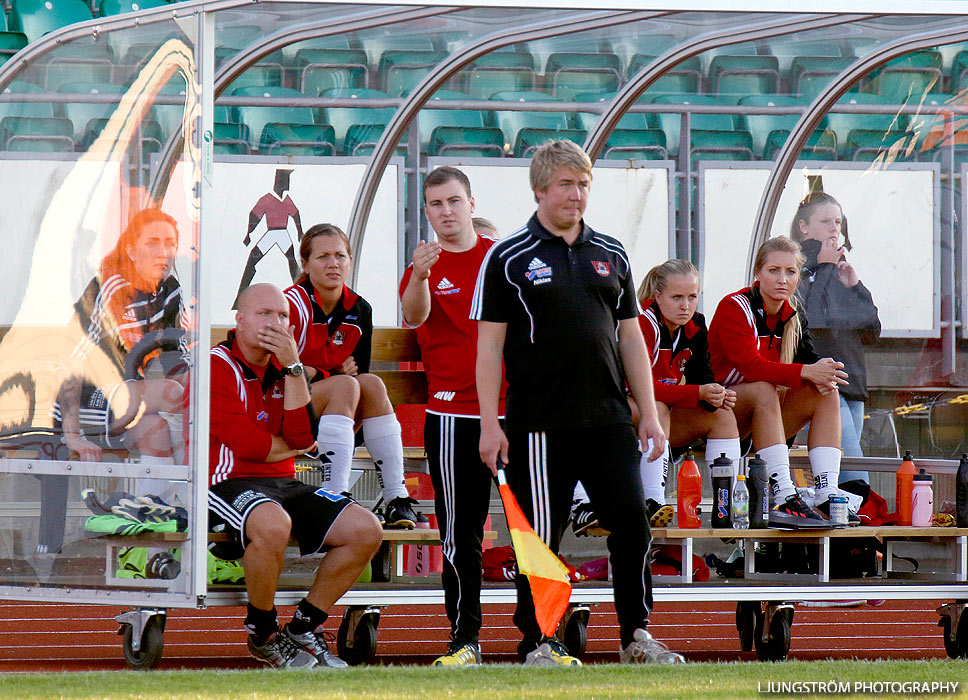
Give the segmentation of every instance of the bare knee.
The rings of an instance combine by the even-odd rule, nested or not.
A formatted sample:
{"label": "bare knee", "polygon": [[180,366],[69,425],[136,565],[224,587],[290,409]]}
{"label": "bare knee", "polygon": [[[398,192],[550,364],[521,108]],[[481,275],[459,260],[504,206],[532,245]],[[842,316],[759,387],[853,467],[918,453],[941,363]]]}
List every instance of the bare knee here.
{"label": "bare knee", "polygon": [[719,409],[709,414],[710,428],[709,435],[732,437],[738,436],[738,430],[735,416],[731,410],[727,410]]}
{"label": "bare knee", "polygon": [[290,537],[292,525],[290,517],[282,507],[275,503],[264,503],[256,508],[249,516],[246,523],[246,536],[249,541],[249,546],[255,545],[273,551],[284,552]]}
{"label": "bare knee", "polygon": [[367,373],[359,375],[356,378],[360,388],[362,397],[366,399],[383,398],[387,398],[387,390],[382,380],[376,375]]}

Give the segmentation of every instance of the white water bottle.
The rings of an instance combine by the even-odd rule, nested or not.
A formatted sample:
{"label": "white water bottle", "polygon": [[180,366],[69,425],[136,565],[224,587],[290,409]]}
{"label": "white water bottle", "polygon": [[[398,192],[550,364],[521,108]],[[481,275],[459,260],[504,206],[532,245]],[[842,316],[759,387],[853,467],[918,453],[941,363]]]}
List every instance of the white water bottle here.
{"label": "white water bottle", "polygon": [[912,525],[918,527],[928,527],[932,526],[933,502],[933,492],[931,478],[922,467],[918,474],[913,477],[912,502]]}
{"label": "white water bottle", "polygon": [[749,505],[750,497],[744,474],[737,475],[735,484],[733,488],[731,500],[731,515],[732,527],[735,529],[749,529]]}

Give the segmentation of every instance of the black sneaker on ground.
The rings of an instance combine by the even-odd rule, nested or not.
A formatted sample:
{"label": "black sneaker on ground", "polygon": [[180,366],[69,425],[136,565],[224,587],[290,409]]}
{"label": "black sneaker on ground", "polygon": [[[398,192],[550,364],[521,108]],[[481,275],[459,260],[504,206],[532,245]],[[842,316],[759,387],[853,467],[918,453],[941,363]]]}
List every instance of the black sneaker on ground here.
{"label": "black sneaker on ground", "polygon": [[650,528],[657,528],[666,527],[672,522],[674,515],[674,510],[671,506],[658,503],[658,502],[650,498],[646,501],[648,514],[650,518]]}
{"label": "black sneaker on ground", "polygon": [[805,503],[798,493],[795,493],[784,502],[773,507],[769,512],[769,527],[781,529],[828,529],[832,527],[830,521],[814,508]]}
{"label": "black sneaker on ground", "polygon": [[[848,507],[847,511],[848,517],[847,526],[858,526],[861,522],[859,515]],[[828,500],[816,506],[816,509],[822,513],[825,517],[830,518],[830,503],[828,498]],[[832,525],[832,527],[843,527],[840,525]]]}
{"label": "black sneaker on ground", "polygon": [[589,503],[583,502],[578,505],[572,513],[572,529],[574,534],[579,537],[588,535],[597,536],[603,536],[609,534],[606,530],[600,526],[597,516]]}
{"label": "black sneaker on ground", "polygon": [[301,669],[309,669],[317,665],[316,659],[311,653],[304,651],[293,637],[284,630],[276,631],[267,641],[260,645],[255,644],[252,635],[248,637],[247,645],[249,653],[256,659],[276,668]]}
{"label": "black sneaker on ground", "polygon": [[412,506],[418,502],[415,499],[407,497],[398,497],[388,502],[384,515],[385,520],[384,527],[388,528],[405,529],[413,529],[418,521],[418,517],[414,511]]}

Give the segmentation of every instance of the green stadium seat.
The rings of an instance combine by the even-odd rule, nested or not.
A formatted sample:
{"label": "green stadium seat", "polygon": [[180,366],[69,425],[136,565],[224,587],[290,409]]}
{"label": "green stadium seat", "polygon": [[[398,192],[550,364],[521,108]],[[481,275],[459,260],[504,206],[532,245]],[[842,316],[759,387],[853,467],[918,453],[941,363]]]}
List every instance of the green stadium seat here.
{"label": "green stadium seat", "polygon": [[[284,68],[283,63],[283,55],[279,52],[275,52],[256,63],[247,67],[244,72],[236,77],[226,90],[226,92],[233,95],[235,90],[248,87],[279,87],[283,85]],[[234,48],[216,47],[215,51],[216,65],[221,65],[228,59],[238,54],[238,50]]]}
{"label": "green stadium seat", "polygon": [[[261,39],[264,35],[262,28],[256,25],[245,25],[231,24],[226,22],[216,24],[216,48],[230,48],[238,50],[246,47]],[[218,68],[218,56],[215,64]]]}
{"label": "green stadium seat", "polygon": [[495,51],[479,58],[463,70],[458,78],[458,84],[462,90],[476,98],[489,99],[493,93],[510,90],[517,91],[524,90],[529,91],[535,88],[534,60],[530,53],[522,51]]}
{"label": "green stadium seat", "polygon": [[663,160],[668,158],[666,147],[665,134],[659,129],[616,129],[610,136],[600,157],[607,160]]}
{"label": "green stadium seat", "polygon": [[569,140],[582,146],[588,133],[579,129],[558,129],[522,128],[517,133],[512,155],[517,158],[529,158],[544,143],[554,140]]}
{"label": "green stadium seat", "polygon": [[[506,144],[516,144],[518,132],[522,129],[544,129],[550,131],[558,131],[570,128],[568,113],[562,112],[533,112],[500,110],[495,112],[496,125],[501,129],[504,134]],[[492,95],[491,100],[496,101],[519,102],[527,103],[538,102],[554,102],[561,101],[546,93],[531,91],[502,91]]]}
{"label": "green stadium seat", "polygon": [[[0,119],[7,117],[36,117],[41,118],[54,116],[51,103],[47,102],[0,102]],[[4,87],[3,94],[9,94],[39,92],[44,92],[43,88],[32,83],[21,81],[13,81]]]}
{"label": "green stadium seat", "polygon": [[[387,124],[367,123],[365,124],[354,124],[347,129],[344,144],[345,154],[349,156],[368,156],[372,154]],[[407,151],[407,137],[404,133],[395,151],[396,155],[405,156]]]}
{"label": "green stadium seat", "polygon": [[109,47],[101,43],[87,46],[69,46],[51,55],[49,60],[44,63],[44,86],[52,92],[80,83],[114,83],[114,59]]}
{"label": "green stadium seat", "polygon": [[891,61],[882,67],[873,71],[869,79],[871,89],[892,104],[913,103],[917,105],[925,94],[942,91],[942,55],[936,50],[923,50],[909,53]]}
{"label": "green stadium seat", "polygon": [[900,130],[877,130],[855,129],[848,132],[845,150],[850,159],[856,161],[872,161],[882,154],[886,157],[891,147],[895,147],[894,157],[900,160],[913,160],[912,156],[907,154],[908,146],[913,143],[913,134],[909,132]]}
{"label": "green stadium seat", "polygon": [[298,56],[300,51],[308,49],[335,50],[346,50],[357,47],[352,45],[347,34],[338,34],[304,40],[287,46],[281,49],[288,65],[299,65]]}
{"label": "green stadium seat", "polygon": [[560,99],[571,100],[577,93],[600,93],[616,91],[622,82],[621,67],[618,56],[610,53],[553,53],[548,58],[545,71],[545,80],[552,94]]}
{"label": "green stadium seat", "polygon": [[101,17],[106,17],[131,12],[135,12],[146,9],[160,7],[166,7],[169,3],[165,0],[100,0],[97,14]]}
{"label": "green stadium seat", "polygon": [[693,129],[691,133],[691,159],[693,163],[704,160],[753,161],[753,141],[749,132],[736,130],[726,131],[715,130]]}
{"label": "green stadium seat", "polygon": [[440,51],[415,51],[394,50],[383,53],[378,68],[382,89],[391,96],[405,96],[424,78],[431,72],[432,68],[447,58],[448,53]]}
{"label": "green stadium seat", "polygon": [[66,118],[20,117],[4,117],[0,122],[0,147],[4,150],[47,152],[74,152],[73,124]]}
{"label": "green stadium seat", "polygon": [[[142,153],[146,154],[160,152],[164,139],[161,127],[157,121],[147,120],[141,123],[140,128]],[[108,119],[104,118],[91,119],[86,126],[84,134],[78,145],[83,152],[89,150],[108,123]]]}
{"label": "green stadium seat", "polygon": [[259,149],[261,154],[270,155],[317,156],[330,156],[335,155],[335,131],[331,125],[308,124],[293,124],[267,123],[263,129]]}
{"label": "green stadium seat", "polygon": [[250,139],[250,133],[247,125],[222,122],[216,122],[213,126],[213,134],[214,150],[215,154],[247,155],[251,154]]}
{"label": "green stadium seat", "polygon": [[[678,113],[657,113],[649,115],[650,127],[662,130],[666,136],[667,147],[670,154],[676,155],[679,151],[681,115]],[[732,116],[727,114],[692,114],[690,118],[690,128],[694,130],[721,131],[731,131],[734,127],[734,120]],[[653,99],[653,104],[696,105],[720,105],[725,104],[716,97],[706,95],[659,95]]]}
{"label": "green stadium seat", "polygon": [[[658,34],[637,35],[624,32],[620,35],[610,38],[610,47],[613,53],[617,54],[627,66],[634,60],[634,56],[639,55],[658,56],[674,45],[681,43],[682,39],[671,34]],[[630,68],[626,73],[630,78],[634,73]]]}
{"label": "green stadium seat", "polygon": [[[626,112],[621,118],[616,128],[631,130],[645,130],[650,129],[649,120],[645,113]],[[582,129],[591,130],[601,117],[599,113],[579,112],[574,115],[575,126]],[[604,94],[579,94],[574,97],[575,102],[611,102],[617,93],[606,93]]]}
{"label": "green stadium seat", "polygon": [[[791,93],[800,96],[803,100],[811,101],[839,74],[855,61],[848,57],[816,56],[794,57],[791,63],[789,80]],[[851,92],[859,91],[859,84],[855,83],[851,88]]]}
{"label": "green stadium seat", "polygon": [[[650,95],[661,93],[699,93],[701,85],[701,60],[697,57],[692,57],[681,62],[676,66],[659,77],[648,89],[645,94]],[[657,56],[639,53],[634,56],[629,64],[627,73],[630,79],[653,61]]]}
{"label": "green stadium seat", "polygon": [[[233,122],[248,125],[250,133],[250,147],[255,151],[261,142],[263,128],[270,123],[315,124],[313,109],[308,107],[287,107],[284,102],[278,106],[265,107],[259,106],[241,106],[233,107]],[[303,98],[302,92],[288,88],[267,86],[265,87],[243,87],[232,91],[232,96],[250,97],[293,98]]]}
{"label": "green stadium seat", "polygon": [[52,31],[71,24],[92,19],[92,14],[88,5],[82,0],[13,0],[8,19],[8,27],[10,31],[22,32],[32,42]]}
{"label": "green stadium seat", "polygon": [[952,61],[950,72],[951,93],[958,93],[968,87],[968,50],[963,50],[958,52]]}
{"label": "green stadium seat", "polygon": [[[835,133],[829,130],[816,130],[808,139],[797,160],[817,160],[832,161],[837,159],[837,139]],[[777,154],[789,137],[790,131],[783,129],[777,129],[768,135],[763,154],[764,160],[775,160]]]}
{"label": "green stadium seat", "polygon": [[795,34],[766,38],[764,43],[769,55],[776,56],[781,76],[787,76],[795,59],[802,57],[844,57],[844,47],[842,41],[835,39],[823,39],[809,38],[809,34]]}
{"label": "green stadium seat", "polygon": [[[944,138],[945,118],[943,114],[923,113],[909,116],[908,130],[919,134],[922,140],[921,149],[931,149]],[[923,96],[920,104],[931,107],[944,106],[948,104],[961,106],[961,97],[947,94],[932,93]],[[952,123],[953,132],[957,133],[965,130],[968,126],[968,116],[955,114]]]}
{"label": "green stadium seat", "polygon": [[711,59],[708,71],[708,84],[713,92],[719,94],[752,94],[777,93],[779,86],[779,66],[777,58],[773,56],[747,55],[717,55]]}
{"label": "green stadium seat", "polygon": [[335,132],[337,150],[351,156],[354,148],[359,148],[359,143],[369,143],[373,129],[356,129],[357,137],[350,143],[345,143],[350,128],[354,126],[378,125],[377,138],[394,114],[396,109],[389,107],[374,108],[366,106],[367,99],[388,98],[387,94],[381,91],[369,89],[331,88],[321,92],[320,97],[344,99],[360,99],[360,106],[352,108],[325,108],[321,110],[320,122],[333,125]]}
{"label": "green stadium seat", "polygon": [[368,78],[366,53],[359,49],[335,49],[309,48],[300,50],[296,55],[296,61],[300,91],[306,96],[317,96],[325,90],[332,88],[362,88],[366,86]]}
{"label": "green stadium seat", "polygon": [[27,38],[24,34],[17,32],[0,31],[0,66],[16,53],[27,45]]}
{"label": "green stadium seat", "polygon": [[[99,103],[91,102],[69,102],[59,103],[54,106],[55,114],[70,119],[74,126],[73,140],[78,143],[82,141],[86,133],[88,124],[93,120],[110,118],[119,104],[120,96],[118,102]],[[64,85],[58,92],[98,95],[120,95],[125,91],[122,86],[112,83],[79,83],[70,85]]]}
{"label": "green stadium seat", "polygon": [[[181,129],[185,111],[185,103],[168,105],[156,103],[153,107],[153,114],[155,119],[159,124],[166,139]],[[184,77],[179,73],[175,73],[159,91],[159,95],[179,96],[184,100],[187,93],[187,88]],[[216,116],[215,121],[229,121],[228,108],[224,107],[215,107],[217,113],[221,111],[223,119]]]}
{"label": "green stadium seat", "polygon": [[486,157],[502,157],[504,153],[504,136],[500,129],[493,127],[463,127],[441,126],[435,128],[431,135],[428,150],[428,156]]}
{"label": "green stadium seat", "polygon": [[420,33],[405,33],[398,28],[378,30],[380,32],[357,36],[362,48],[366,51],[368,58],[368,65],[377,67],[383,55],[389,51],[415,51],[424,52],[437,51],[438,49],[433,40],[428,34]]}
{"label": "green stadium seat", "polygon": [[[850,132],[858,129],[862,130],[887,132],[893,130],[906,130],[908,119],[906,115],[886,114],[858,114],[838,113],[831,111],[826,115],[827,127],[835,132],[841,151],[838,155],[842,158],[851,158],[847,148],[847,137]],[[839,99],[838,104],[881,105],[892,103],[879,96],[865,93],[848,93]]]}
{"label": "green stadium seat", "polygon": [[[485,122],[485,113],[478,110],[450,110],[422,109],[419,115],[419,125],[421,148],[426,151],[431,139],[432,132],[439,127],[457,127],[480,128],[487,126]],[[472,99],[470,95],[461,92],[445,90],[439,90],[433,96],[429,102],[464,100]]]}
{"label": "green stadium seat", "polygon": [[[763,154],[770,134],[777,130],[792,130],[801,117],[797,114],[745,114],[746,127],[753,139],[753,150],[755,154]],[[737,104],[741,106],[770,107],[805,106],[802,100],[786,95],[773,95],[750,95],[742,97]]]}

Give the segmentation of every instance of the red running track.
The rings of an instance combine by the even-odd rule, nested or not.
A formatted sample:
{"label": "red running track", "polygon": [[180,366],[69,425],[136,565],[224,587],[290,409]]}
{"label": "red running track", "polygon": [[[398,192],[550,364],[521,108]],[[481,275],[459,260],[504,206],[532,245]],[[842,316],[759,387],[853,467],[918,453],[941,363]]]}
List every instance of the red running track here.
{"label": "red running track", "polygon": [[[0,671],[48,671],[121,669],[126,667],[114,616],[131,608],[0,601]],[[789,658],[804,660],[832,658],[891,659],[945,658],[937,612],[938,601],[889,601],[879,607],[837,608],[796,607]],[[170,610],[164,637],[164,655],[158,668],[250,668],[259,665],[247,656],[242,619],[246,611],[239,606],[196,610]],[[715,661],[756,660],[755,652],[740,653],[735,625],[735,603],[662,604],[653,615],[649,630],[691,661]],[[395,606],[382,609],[376,663],[393,664],[405,663],[428,664],[446,648],[446,620],[441,606]],[[518,634],[511,621],[512,606],[486,606],[481,646],[485,662],[514,662]],[[618,626],[611,604],[592,608],[585,662],[617,662]],[[342,610],[336,609],[326,628],[335,634]],[[292,607],[279,609],[283,621],[292,614]]]}

